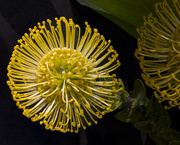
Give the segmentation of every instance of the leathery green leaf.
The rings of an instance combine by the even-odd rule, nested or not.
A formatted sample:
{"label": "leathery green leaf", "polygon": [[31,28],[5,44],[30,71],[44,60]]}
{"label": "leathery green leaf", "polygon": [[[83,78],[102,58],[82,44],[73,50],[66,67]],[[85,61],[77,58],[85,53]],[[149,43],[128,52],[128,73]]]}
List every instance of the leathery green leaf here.
{"label": "leathery green leaf", "polygon": [[122,20],[121,20],[115,16],[112,15],[107,13],[96,10],[94,10],[111,21],[120,27],[129,34],[135,38],[138,38],[139,36],[140,35],[136,32],[136,28],[130,24],[127,23]]}
{"label": "leathery green leaf", "polygon": [[[119,78],[118,80],[122,85],[123,89],[117,93],[118,95],[118,97],[114,99],[114,103],[112,103],[111,111],[110,110],[106,110],[103,112],[108,113],[110,112],[115,110],[122,104],[123,100],[126,100],[126,96],[124,92],[125,92],[124,87],[123,81]],[[103,78],[98,79],[104,81],[113,81],[113,78],[105,78],[107,79]],[[117,83],[114,87],[118,90],[120,87]]]}
{"label": "leathery green leaf", "polygon": [[152,95],[150,100],[149,101],[149,105],[146,107],[145,112],[144,118],[145,116],[145,118],[148,117],[149,113],[150,113],[151,109],[153,106],[153,96]]}
{"label": "leathery green leaf", "polygon": [[[157,1],[157,0],[113,0],[76,0],[80,3],[91,8],[102,15],[109,19],[113,22],[115,23],[131,35],[136,38],[139,36],[136,31],[136,28],[141,26],[142,24],[143,26],[143,16],[147,16],[150,12],[151,13],[155,14],[154,5]],[[158,0],[158,2],[164,1],[162,0]],[[167,0],[170,1],[172,0]],[[172,4],[171,2],[170,5]]]}
{"label": "leathery green leaf", "polygon": [[126,102],[126,98],[129,97],[129,93],[125,90],[125,87],[123,82],[122,79],[119,78],[118,81],[122,84],[123,90],[120,92],[118,92],[118,95],[122,95],[121,96],[120,100],[123,102]]}
{"label": "leathery green leaf", "polygon": [[130,115],[129,116],[130,110],[128,109],[124,109],[126,110],[122,110],[118,112],[115,116],[115,118],[123,122],[133,122],[137,120],[141,117],[141,113],[138,111],[134,110],[132,114]]}
{"label": "leathery green leaf", "polygon": [[157,135],[159,134],[155,131],[153,132],[148,133],[151,139],[157,143],[157,145],[165,145],[166,144],[163,138],[161,136]]}
{"label": "leathery green leaf", "polygon": [[168,144],[170,145],[180,145],[180,141],[173,141]]}
{"label": "leathery green leaf", "polygon": [[180,133],[172,129],[171,128],[171,132],[173,136],[174,140],[179,141],[180,141]]}
{"label": "leathery green leaf", "polygon": [[154,131],[152,126],[149,124],[152,122],[157,118],[153,117],[151,118],[147,119],[149,120],[141,121],[133,122],[134,127],[137,128],[137,129],[147,133],[150,132]]}
{"label": "leathery green leaf", "polygon": [[136,79],[135,82],[133,89],[133,95],[132,93],[133,97],[132,95],[133,98],[138,98],[138,97],[142,98],[146,97],[146,91],[143,83],[140,79]]}
{"label": "leathery green leaf", "polygon": [[95,10],[104,11],[105,12],[102,8],[98,6],[89,0],[76,0],[81,4],[87,6]]}
{"label": "leathery green leaf", "polygon": [[132,108],[134,108],[138,105],[147,107],[149,103],[149,100],[146,96],[146,91],[143,83],[140,79],[136,79],[133,89],[131,98],[132,97],[133,98],[132,101]]}
{"label": "leathery green leaf", "polygon": [[170,128],[171,124],[171,120],[169,116],[162,116],[160,117],[158,122],[159,122],[158,128],[157,128],[159,131],[165,128]]}
{"label": "leathery green leaf", "polygon": [[111,112],[117,109],[122,103],[122,102],[120,98],[116,98],[114,101],[114,104],[113,102],[111,109],[113,110],[109,111],[111,110],[106,110],[103,112],[107,113]]}
{"label": "leathery green leaf", "polygon": [[111,106],[112,111],[116,110],[122,103],[121,99],[119,98],[117,98],[113,101],[115,101],[112,106],[112,108]]}

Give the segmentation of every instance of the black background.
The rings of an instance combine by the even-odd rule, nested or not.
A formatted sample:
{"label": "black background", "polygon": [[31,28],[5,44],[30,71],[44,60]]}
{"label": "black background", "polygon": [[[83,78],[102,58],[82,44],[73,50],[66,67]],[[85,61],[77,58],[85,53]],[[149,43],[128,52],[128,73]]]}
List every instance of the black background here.
{"label": "black background", "polygon": [[[45,130],[44,126],[40,126],[38,122],[32,122],[27,118],[22,115],[22,110],[19,110],[16,105],[11,96],[10,90],[6,84],[7,78],[7,66],[9,62],[13,48],[17,44],[17,40],[21,38],[26,33],[28,33],[28,29],[33,27],[38,24],[36,23],[48,19],[54,20],[55,17],[65,16],[67,19],[72,18],[76,24],[79,24],[81,28],[85,28],[84,22],[87,21],[92,28],[98,28],[99,32],[105,36],[106,40],[111,39],[113,47],[119,52],[119,59],[122,65],[115,72],[118,78],[122,78],[129,92],[133,87],[133,83],[136,78],[140,78],[140,71],[138,63],[134,56],[134,51],[136,48],[136,40],[129,35],[116,25],[97,13],[90,9],[81,5],[74,0],[0,0],[0,88],[0,145],[132,145],[141,145],[140,132],[133,127],[130,123],[123,123],[115,119],[114,115],[119,111],[117,110],[104,116],[103,119],[99,120],[98,125],[94,125],[84,130],[80,130],[79,134],[69,133],[64,134],[60,132],[54,132],[49,130]],[[168,111],[172,120],[172,128],[180,132],[179,117],[180,111],[176,108],[174,108]],[[146,145],[154,145],[155,143],[148,138]],[[147,87],[148,92],[150,97],[152,91]]]}

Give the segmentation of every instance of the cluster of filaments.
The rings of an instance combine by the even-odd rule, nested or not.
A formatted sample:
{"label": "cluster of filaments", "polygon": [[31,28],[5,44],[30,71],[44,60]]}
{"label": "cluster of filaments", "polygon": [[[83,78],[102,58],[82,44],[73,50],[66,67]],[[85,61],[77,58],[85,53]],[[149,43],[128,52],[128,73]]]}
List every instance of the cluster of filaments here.
{"label": "cluster of filaments", "polygon": [[144,79],[146,84],[157,91],[153,92],[158,99],[160,103],[164,101],[168,101],[169,106],[165,106],[166,109],[180,105],[180,0],[173,0],[174,6],[172,9],[165,0],[163,3],[157,3],[155,6],[157,18],[154,18],[151,13],[148,17],[144,17],[144,26],[137,30],[141,36],[138,40],[138,48],[135,53],[136,57],[140,60],[140,66],[143,72],[142,76]]}
{"label": "cluster of filaments", "polygon": [[[18,41],[20,45],[15,46],[8,68],[8,73],[9,81],[7,82],[12,92],[13,99],[17,102],[17,106],[23,110],[23,114],[33,121],[40,121],[40,124],[45,124],[45,129],[58,130],[62,132],[72,131],[78,132],[80,127],[86,128],[86,126],[90,126],[93,122],[97,125],[97,118],[102,118],[106,110],[112,111],[111,107],[114,102],[114,100],[117,96],[118,91],[122,90],[121,84],[115,78],[115,74],[111,75],[108,73],[120,66],[119,60],[116,60],[118,56],[117,52],[110,45],[110,39],[107,43],[104,37],[98,33],[97,29],[94,29],[94,34],[86,21],[86,29],[84,34],[81,38],[80,26],[74,24],[72,20],[67,21],[64,17],[60,17],[60,19],[55,18],[57,27],[51,26],[51,22],[48,18],[49,27],[49,31],[45,25],[45,21],[38,23],[38,27],[30,29],[30,34],[26,34]],[[115,86],[119,85],[118,90]]]}

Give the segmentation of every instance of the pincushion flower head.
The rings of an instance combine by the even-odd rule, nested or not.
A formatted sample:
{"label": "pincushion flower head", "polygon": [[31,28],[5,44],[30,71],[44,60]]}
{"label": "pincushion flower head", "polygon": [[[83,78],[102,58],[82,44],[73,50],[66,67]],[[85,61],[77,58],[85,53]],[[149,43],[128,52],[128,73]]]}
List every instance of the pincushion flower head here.
{"label": "pincushion flower head", "polygon": [[168,105],[165,106],[166,109],[176,106],[180,106],[180,0],[172,0],[173,4],[173,7],[170,7],[167,1],[160,2],[156,3],[155,7],[156,19],[151,13],[148,17],[144,17],[144,25],[138,30],[140,37],[138,40],[138,48],[135,53],[136,57],[140,60],[140,66],[143,72],[142,76],[144,79],[146,84],[152,88],[156,90],[154,94],[159,100],[159,102],[168,101]]}
{"label": "pincushion flower head", "polygon": [[[78,132],[80,127],[86,128],[86,126],[90,126],[92,121],[97,124],[97,118],[102,118],[106,110],[112,111],[111,107],[114,102],[114,100],[117,96],[118,91],[122,90],[122,87],[115,77],[115,74],[108,74],[120,66],[119,60],[116,60],[118,56],[117,52],[113,48],[110,44],[110,39],[107,43],[104,37],[98,33],[97,29],[92,30],[86,21],[86,26],[84,35],[81,38],[81,30],[79,26],[75,24],[71,18],[68,22],[64,17],[60,17],[60,19],[56,18],[56,26],[53,26],[51,20],[47,20],[48,24],[44,21],[31,29],[29,34],[26,33],[19,41],[20,45],[15,46],[8,68],[8,73],[9,81],[7,82],[12,92],[13,99],[17,102],[17,106],[23,110],[23,114],[33,121],[40,121],[40,124],[45,124],[45,129],[58,130],[62,132],[73,131]],[[119,85],[118,90],[115,86]]]}

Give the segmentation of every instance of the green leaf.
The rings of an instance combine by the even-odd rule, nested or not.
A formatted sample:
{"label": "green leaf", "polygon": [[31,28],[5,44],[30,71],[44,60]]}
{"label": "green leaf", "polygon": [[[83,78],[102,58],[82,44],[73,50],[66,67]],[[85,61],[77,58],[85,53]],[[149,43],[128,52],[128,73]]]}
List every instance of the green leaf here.
{"label": "green leaf", "polygon": [[160,145],[166,145],[166,143],[164,139],[160,136],[158,135],[156,131],[154,132],[152,132],[148,133],[151,139],[155,142]]}
{"label": "green leaf", "polygon": [[148,124],[147,125],[139,127],[134,127],[137,129],[141,131],[146,133],[151,132],[155,131],[154,130],[154,128]]}
{"label": "green leaf", "polygon": [[99,10],[100,11],[105,12],[108,13],[100,7],[95,4],[89,0],[76,0],[81,4],[87,6],[95,10]]}
{"label": "green leaf", "polygon": [[118,80],[122,85],[122,86],[124,89],[125,91],[125,86],[122,80],[122,79],[119,78]]}
{"label": "green leaf", "polygon": [[121,100],[122,102],[126,102],[126,99],[129,95],[129,93],[125,90],[122,91]]}
{"label": "green leaf", "polygon": [[142,106],[147,107],[148,106],[150,101],[149,100],[147,97],[142,97],[144,98],[140,99],[140,103],[138,103]]}
{"label": "green leaf", "polygon": [[122,84],[123,90],[120,92],[117,93],[122,96],[120,97],[122,98],[120,98],[122,102],[126,102],[126,98],[129,97],[129,93],[125,90],[125,87],[123,82],[122,79],[119,78],[118,81]]}
{"label": "green leaf", "polygon": [[151,99],[148,106],[145,108],[144,112],[145,112],[144,116],[145,118],[149,116],[147,115],[149,115],[151,110],[153,106],[153,98],[155,97],[151,96]]}
{"label": "green leaf", "polygon": [[117,109],[122,103],[121,99],[117,98],[116,98],[114,103],[113,104],[111,108],[113,111]]}
{"label": "green leaf", "polygon": [[171,128],[171,133],[174,139],[174,140],[179,141],[180,141],[180,133],[172,129]]}
{"label": "green leaf", "polygon": [[130,112],[129,116],[130,115],[132,114],[134,109],[136,108],[140,109],[140,113],[142,110],[142,106],[147,107],[149,103],[149,100],[146,96],[146,91],[144,85],[142,81],[138,79],[136,79],[134,85],[132,93],[131,91],[130,94],[131,99],[132,97],[131,101],[132,103]]}
{"label": "green leaf", "polygon": [[180,141],[173,141],[168,144],[170,145],[180,145]]}
{"label": "green leaf", "polygon": [[[122,103],[122,102],[126,102],[126,97],[128,97],[128,95],[129,95],[127,91],[125,91],[124,85],[122,80],[119,78],[118,80],[121,84],[122,88],[123,87],[122,91],[120,91],[116,94],[120,95],[118,97],[114,99],[114,103],[112,103],[112,108],[111,106],[112,111],[116,110]],[[113,81],[113,78],[101,78],[98,80],[102,80],[105,81],[103,80],[108,81]],[[119,84],[117,84],[114,86],[116,89],[117,91],[120,87]],[[106,110],[103,112],[107,113],[112,112],[110,110]]]}
{"label": "green leaf", "polygon": [[133,92],[131,94],[132,99],[133,97],[132,102],[132,107],[131,107],[132,109],[137,107],[139,104],[139,106],[143,106],[147,107],[149,103],[149,100],[146,96],[146,91],[143,83],[140,79],[136,79],[133,89]]}
{"label": "green leaf", "polygon": [[154,130],[152,126],[149,124],[152,122],[157,118],[153,117],[151,118],[150,118],[147,120],[143,121],[133,122],[134,127],[141,131],[148,133],[149,132],[153,132]]}
{"label": "green leaf", "polygon": [[170,128],[171,124],[171,121],[169,116],[161,116],[159,119],[158,123],[158,127],[157,130],[160,131],[165,128]]}
{"label": "green leaf", "polygon": [[162,116],[169,116],[169,114],[168,113],[160,103],[159,104],[157,99],[155,99],[154,103],[153,101],[153,106],[151,108],[151,113],[153,114],[158,118]]}
{"label": "green leaf", "polygon": [[141,117],[141,113],[140,112],[135,110],[129,117],[130,110],[128,109],[124,109],[126,110],[123,110],[119,112],[115,115],[115,118],[123,122],[133,122],[137,120]]}
{"label": "green leaf", "polygon": [[133,98],[135,98],[142,97],[142,98],[146,96],[146,91],[143,83],[140,79],[136,79],[134,84],[133,91]]}
{"label": "green leaf", "polygon": [[156,119],[155,117],[151,117],[153,118],[149,118],[148,120],[136,122],[134,123],[135,127],[139,128],[140,127],[148,125],[150,123]]}
{"label": "green leaf", "polygon": [[[78,0],[78,2],[89,7],[93,9],[97,12],[109,19],[116,24],[126,31],[128,33],[134,37],[137,38],[139,37],[138,33],[136,32],[136,28],[141,26],[142,24],[143,26],[143,21],[142,17],[147,15],[150,13],[154,13],[154,5],[157,0],[113,0]],[[160,0],[158,1],[162,1],[164,0]]]}
{"label": "green leaf", "polygon": [[[111,110],[112,108],[112,111],[116,110],[122,103],[121,99],[119,98],[117,98],[113,101],[115,101],[112,105]],[[103,112],[107,113],[112,112],[110,110],[106,110]]]}
{"label": "green leaf", "polygon": [[132,26],[132,25],[127,23],[120,19],[115,16],[112,15],[101,11],[95,10],[95,11],[108,19],[114,23],[118,26],[120,27],[129,34],[135,38],[138,38],[139,36],[139,35],[136,30],[136,27]]}

